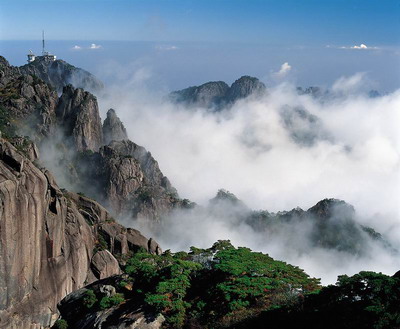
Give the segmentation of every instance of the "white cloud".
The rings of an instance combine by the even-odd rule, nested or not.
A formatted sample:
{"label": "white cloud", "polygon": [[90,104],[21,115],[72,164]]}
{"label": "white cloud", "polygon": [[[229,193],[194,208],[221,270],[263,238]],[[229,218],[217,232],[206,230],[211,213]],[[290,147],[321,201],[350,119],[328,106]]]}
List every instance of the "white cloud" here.
{"label": "white cloud", "polygon": [[336,48],[345,49],[362,50],[374,50],[379,49],[378,47],[368,46],[365,44],[363,43],[359,45],[349,46],[334,47],[329,45],[325,47],[330,48]]}
{"label": "white cloud", "polygon": [[291,64],[290,66],[288,62],[286,62],[282,64],[280,69],[279,71],[274,73],[273,75],[277,78],[282,78],[286,76],[291,70],[292,69]]}
{"label": "white cloud", "polygon": [[90,47],[90,49],[99,49],[103,47],[100,45],[98,45],[94,43],[92,43]]}
{"label": "white cloud", "polygon": [[[127,88],[117,87],[108,94],[111,98],[100,98],[100,107],[104,111],[111,107],[115,108],[125,125],[132,140],[148,149],[157,160],[161,169],[182,196],[203,205],[222,187],[235,194],[253,209],[266,209],[270,211],[289,210],[297,206],[307,209],[323,198],[331,197],[345,200],[354,205],[360,217],[360,223],[374,228],[387,236],[399,247],[400,235],[398,196],[400,192],[400,142],[398,128],[400,120],[400,90],[384,96],[372,99],[356,91],[364,89],[366,76],[362,72],[352,76],[340,78],[331,88],[338,96],[320,101],[308,96],[299,96],[293,87],[289,88],[288,84],[269,89],[269,95],[260,99],[249,99],[238,102],[226,113],[212,114],[201,109],[191,110],[160,100],[152,93],[124,84]],[[273,243],[260,233],[249,232],[248,226],[239,227],[221,218],[185,217],[169,223],[171,236],[156,237],[165,248],[187,248],[192,245],[204,247],[218,239],[231,239],[235,244],[247,246],[304,267],[311,275],[322,276],[325,282],[334,282],[337,274],[352,274],[360,270],[374,270],[393,274],[399,267],[399,259],[388,258],[384,252],[377,252],[368,259],[362,258],[351,261],[344,261],[343,255],[317,250],[299,257],[294,254],[286,254],[284,244]],[[319,117],[324,127],[332,136],[332,141],[320,140],[310,147],[303,147],[295,144],[283,125],[280,112],[287,104],[291,107],[300,106]],[[132,75],[143,86],[142,78],[147,76],[146,71],[138,70]],[[290,71],[290,64],[284,63],[278,73]]]}
{"label": "white cloud", "polygon": [[155,49],[160,50],[170,51],[180,49],[177,46],[173,45],[159,45],[155,47]]}
{"label": "white cloud", "polygon": [[354,49],[370,49],[364,44],[360,44],[359,46],[356,45],[350,48]]}
{"label": "white cloud", "polygon": [[76,46],[72,47],[73,50],[81,50],[82,48],[82,47],[78,45],[74,45]]}
{"label": "white cloud", "polygon": [[363,72],[359,72],[349,77],[342,77],[335,81],[332,87],[333,92],[338,92],[342,93],[349,94],[356,92],[362,89],[367,83],[366,74]]}

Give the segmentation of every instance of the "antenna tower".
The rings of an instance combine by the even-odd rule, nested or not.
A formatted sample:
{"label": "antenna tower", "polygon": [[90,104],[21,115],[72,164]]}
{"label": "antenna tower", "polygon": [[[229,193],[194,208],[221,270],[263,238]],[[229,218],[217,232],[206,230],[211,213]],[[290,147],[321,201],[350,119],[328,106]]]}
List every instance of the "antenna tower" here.
{"label": "antenna tower", "polygon": [[44,34],[44,30],[42,30],[42,54],[44,57],[45,53],[45,43]]}

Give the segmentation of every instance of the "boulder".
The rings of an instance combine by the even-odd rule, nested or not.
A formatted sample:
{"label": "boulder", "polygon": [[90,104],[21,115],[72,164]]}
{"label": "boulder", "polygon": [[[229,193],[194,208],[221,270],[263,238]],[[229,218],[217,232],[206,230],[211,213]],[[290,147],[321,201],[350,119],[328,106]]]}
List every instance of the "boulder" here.
{"label": "boulder", "polygon": [[112,254],[107,250],[103,250],[97,252],[93,257],[91,261],[91,268],[94,274],[97,279],[103,279],[115,275],[121,274],[121,270],[119,266],[118,262]]}

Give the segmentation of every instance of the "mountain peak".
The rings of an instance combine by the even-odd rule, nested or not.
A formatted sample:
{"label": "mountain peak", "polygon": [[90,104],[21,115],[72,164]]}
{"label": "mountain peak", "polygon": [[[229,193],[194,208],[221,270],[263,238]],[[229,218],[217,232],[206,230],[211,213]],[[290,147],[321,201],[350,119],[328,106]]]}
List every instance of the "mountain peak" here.
{"label": "mountain peak", "polygon": [[127,140],[128,138],[127,132],[123,124],[117,115],[114,109],[113,110],[112,108],[108,110],[106,119],[104,120],[103,127],[103,134],[104,142],[107,146],[111,141],[116,141]]}
{"label": "mountain peak", "polygon": [[64,86],[71,84],[77,88],[82,88],[91,92],[96,93],[102,90],[104,87],[103,83],[93,75],[85,70],[72,65],[63,60],[58,59],[56,60],[49,60],[43,56],[38,56],[35,60],[19,68],[22,74],[30,74],[36,76],[55,87],[58,92],[61,92]]}
{"label": "mountain peak", "polygon": [[169,97],[176,103],[182,103],[186,105],[212,109],[218,111],[234,103],[238,100],[252,96],[259,96],[265,93],[267,87],[259,79],[246,75],[238,79],[230,86],[222,81],[213,81],[205,83],[199,86],[195,86],[172,92]]}

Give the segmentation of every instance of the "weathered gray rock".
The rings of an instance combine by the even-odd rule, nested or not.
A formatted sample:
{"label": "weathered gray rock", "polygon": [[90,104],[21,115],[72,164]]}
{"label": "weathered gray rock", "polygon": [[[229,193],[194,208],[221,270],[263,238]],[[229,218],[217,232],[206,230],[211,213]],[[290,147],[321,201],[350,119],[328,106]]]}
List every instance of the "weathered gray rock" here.
{"label": "weathered gray rock", "polygon": [[16,136],[18,137],[11,138],[9,139],[10,143],[23,153],[30,161],[34,161],[38,159],[39,157],[39,151],[35,143],[31,141],[31,140],[25,137]]}
{"label": "weathered gray rock", "polygon": [[100,293],[102,293],[104,296],[109,297],[114,296],[116,294],[116,290],[114,286],[110,285],[101,285],[99,289]]}
{"label": "weathered gray rock", "polygon": [[118,262],[112,254],[107,250],[103,250],[97,252],[93,257],[91,261],[91,268],[94,274],[97,279],[103,279],[110,276],[115,275],[121,274],[121,270]]}
{"label": "weathered gray rock", "polygon": [[3,88],[8,83],[12,80],[20,76],[21,74],[18,68],[10,65],[8,61],[2,56],[0,56],[0,88]]}
{"label": "weathered gray rock", "polygon": [[17,132],[22,135],[30,135],[33,139],[38,140],[51,135],[55,122],[55,108],[58,98],[57,94],[51,87],[41,80],[34,76],[28,75],[22,75],[18,69],[9,65],[5,59],[1,56],[0,61],[0,104],[2,120],[0,130],[5,133],[11,136]]}
{"label": "weathered gray rock", "polygon": [[117,141],[128,140],[128,138],[126,130],[123,124],[118,117],[113,109],[109,109],[107,113],[107,116],[103,124],[103,132],[104,144],[108,144],[112,141]]}
{"label": "weathered gray rock", "polygon": [[62,60],[57,60],[53,61],[47,60],[42,56],[38,56],[34,61],[19,68],[21,72],[26,75],[34,75],[38,77],[53,86],[58,92],[62,91],[64,87],[70,84],[77,88],[81,88],[94,93],[100,92],[104,87],[103,83],[92,74],[82,69],[76,67]]}
{"label": "weathered gray rock", "polygon": [[58,123],[63,132],[75,149],[77,151],[97,151],[102,144],[103,139],[102,132],[102,126],[96,97],[80,88],[76,89],[71,85],[69,85],[63,88],[63,93],[58,102],[56,110],[56,114]]}
{"label": "weathered gray rock", "polygon": [[17,154],[12,145],[2,140],[0,154],[0,197],[2,201],[0,212],[0,314],[2,328],[31,328],[49,325],[57,315],[56,303],[68,293],[80,287],[85,283],[94,244],[94,239],[90,228],[73,204],[69,205],[57,186],[50,183],[52,179],[48,172],[42,172],[27,159]]}
{"label": "weathered gray rock", "polygon": [[138,219],[153,220],[158,220],[164,215],[168,214],[180,201],[174,188],[160,170],[157,161],[144,148],[128,140],[120,141],[114,141],[106,146],[101,147],[98,153],[80,157],[76,167],[81,169],[78,173],[81,185],[80,187],[87,195],[91,195],[111,208],[116,215]]}
{"label": "weathered gray rock", "polygon": [[[134,238],[123,226],[112,222],[112,218],[105,209],[94,201],[73,193],[62,193],[49,171],[38,169],[27,157],[8,142],[0,138],[0,310],[0,328],[15,329],[43,328],[50,325],[58,317],[56,304],[69,293],[80,288],[96,279],[92,269],[101,277],[118,272],[115,260],[108,252],[99,251],[100,255],[109,255],[101,260],[93,256],[93,250],[99,246],[99,233],[102,229],[102,224],[119,228],[114,231],[126,235],[125,241],[131,240],[130,245],[127,241],[124,253],[140,248],[143,244],[154,245],[137,231]],[[116,238],[110,233],[110,239]]]}

